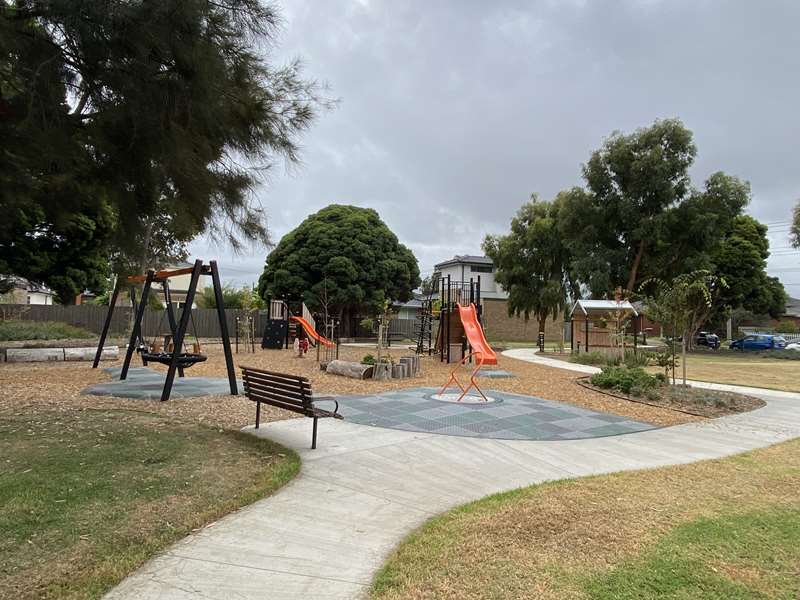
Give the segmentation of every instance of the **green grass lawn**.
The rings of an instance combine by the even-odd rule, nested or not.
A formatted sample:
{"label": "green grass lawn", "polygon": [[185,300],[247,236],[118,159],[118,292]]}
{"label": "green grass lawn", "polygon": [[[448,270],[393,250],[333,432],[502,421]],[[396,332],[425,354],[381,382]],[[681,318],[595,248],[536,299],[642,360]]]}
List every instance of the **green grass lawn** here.
{"label": "green grass lawn", "polygon": [[0,598],[96,598],[160,550],[196,529],[239,507],[267,495],[292,478],[299,469],[299,459],[293,452],[256,437],[141,411],[78,409],[74,410],[4,413],[0,417]]}
{"label": "green grass lawn", "polygon": [[488,497],[435,518],[413,534],[394,552],[373,582],[372,597],[384,600],[404,598],[514,598],[624,600],[629,599],[794,600],[800,596],[800,441],[796,440],[735,457],[689,465],[550,483]]}
{"label": "green grass lawn", "polygon": [[89,331],[60,322],[44,322],[13,320],[0,321],[0,341],[43,340],[70,339],[83,339],[97,337]]}

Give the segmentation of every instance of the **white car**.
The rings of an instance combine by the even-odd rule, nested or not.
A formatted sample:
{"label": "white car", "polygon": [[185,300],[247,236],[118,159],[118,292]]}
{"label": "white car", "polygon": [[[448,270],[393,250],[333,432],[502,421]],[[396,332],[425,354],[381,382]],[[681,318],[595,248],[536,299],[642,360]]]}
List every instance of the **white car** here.
{"label": "white car", "polygon": [[800,351],[800,342],[793,342],[786,345],[785,349],[790,350]]}

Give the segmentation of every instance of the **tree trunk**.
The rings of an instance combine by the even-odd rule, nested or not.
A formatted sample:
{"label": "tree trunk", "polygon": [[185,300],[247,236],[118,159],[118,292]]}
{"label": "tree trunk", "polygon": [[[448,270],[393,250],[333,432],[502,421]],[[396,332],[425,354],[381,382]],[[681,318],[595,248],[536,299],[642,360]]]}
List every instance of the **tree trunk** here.
{"label": "tree trunk", "polygon": [[340,360],[333,360],[327,364],[326,372],[333,374],[356,379],[364,379],[372,377],[373,371],[373,366],[359,363]]}
{"label": "tree trunk", "polygon": [[637,279],[638,271],[644,253],[645,245],[645,241],[641,239],[632,267],[627,286],[628,295],[634,291],[633,289]]}
{"label": "tree trunk", "polygon": [[682,372],[683,384],[685,387],[687,381],[686,376],[686,336],[684,336],[682,343]]}

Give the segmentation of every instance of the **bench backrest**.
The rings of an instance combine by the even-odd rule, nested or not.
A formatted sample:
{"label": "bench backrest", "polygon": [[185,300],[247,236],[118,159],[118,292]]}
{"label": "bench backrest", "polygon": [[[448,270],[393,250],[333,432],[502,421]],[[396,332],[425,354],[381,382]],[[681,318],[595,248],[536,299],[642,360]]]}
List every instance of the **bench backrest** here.
{"label": "bench backrest", "polygon": [[246,367],[242,367],[244,388],[247,396],[251,399],[296,412],[305,413],[313,409],[311,402],[312,393],[310,381],[304,377]]}

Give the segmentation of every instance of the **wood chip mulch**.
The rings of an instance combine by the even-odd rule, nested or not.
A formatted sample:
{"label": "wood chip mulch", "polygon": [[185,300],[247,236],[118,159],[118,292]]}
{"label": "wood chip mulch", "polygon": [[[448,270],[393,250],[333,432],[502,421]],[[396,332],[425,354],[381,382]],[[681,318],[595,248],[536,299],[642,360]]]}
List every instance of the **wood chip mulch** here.
{"label": "wood chip mulch", "polygon": [[[242,396],[222,396],[172,400],[164,402],[80,395],[81,390],[89,385],[108,380],[110,376],[101,369],[92,369],[90,363],[71,363],[0,363],[0,415],[8,411],[13,413],[86,409],[115,409],[140,410],[172,415],[220,427],[237,429],[254,422],[254,409],[252,403]],[[480,379],[482,387],[565,402],[599,412],[606,412],[661,426],[667,426],[702,419],[691,415],[616,398],[581,387],[576,381],[580,374],[499,356],[497,368],[512,372],[516,377],[505,379]],[[306,376],[310,378],[315,394],[360,395],[412,387],[438,387],[445,382],[452,367],[440,362],[437,357],[422,357],[422,375],[411,379],[380,381],[371,380],[363,381],[330,375],[320,370],[314,349],[303,359],[295,358],[291,351],[257,349],[255,353],[234,354],[237,374],[241,365]],[[187,371],[187,376],[226,376],[221,345],[211,345],[204,348],[209,360],[197,364]],[[342,347],[339,352],[342,360],[359,360],[366,354],[375,354],[375,348]],[[264,421],[292,418],[294,414],[269,407],[262,407],[262,417]],[[410,354],[406,348],[391,348],[394,357]],[[120,365],[121,361],[103,361],[102,367]],[[163,365],[153,365],[155,369],[166,370]],[[463,372],[465,379],[469,373],[465,368]],[[134,366],[141,363],[135,358]]]}

